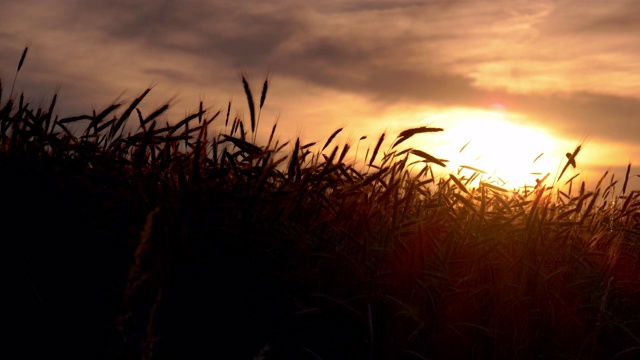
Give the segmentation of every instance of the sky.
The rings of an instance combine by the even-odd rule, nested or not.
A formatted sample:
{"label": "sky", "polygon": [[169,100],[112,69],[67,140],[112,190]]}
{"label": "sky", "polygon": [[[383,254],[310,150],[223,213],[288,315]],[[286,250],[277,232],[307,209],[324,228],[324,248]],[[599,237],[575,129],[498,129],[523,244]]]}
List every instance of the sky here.
{"label": "sky", "polygon": [[165,120],[176,122],[196,110],[201,100],[210,111],[225,110],[230,100],[235,113],[249,114],[240,78],[244,73],[257,97],[265,79],[270,79],[266,103],[260,117],[259,135],[268,134],[277,119],[281,142],[299,137],[303,143],[324,143],[331,133],[343,127],[336,144],[351,143],[363,157],[366,141],[375,143],[384,131],[389,145],[402,130],[423,126],[444,128],[442,132],[416,135],[404,144],[448,161],[446,171],[454,172],[461,165],[476,167],[515,186],[551,171],[552,178],[579,144],[576,168],[569,171],[589,183],[599,180],[607,172],[621,180],[629,163],[633,182],[640,173],[640,58],[640,1],[628,0],[559,0],[555,1],[447,0],[297,1],[135,0],[0,1],[0,72],[5,100],[24,47],[30,46],[13,92],[24,92],[31,104],[47,106],[54,93],[58,93],[57,114],[63,117],[98,111],[117,101],[130,101],[150,86],[154,87],[141,108],[148,112],[171,100],[171,109]]}

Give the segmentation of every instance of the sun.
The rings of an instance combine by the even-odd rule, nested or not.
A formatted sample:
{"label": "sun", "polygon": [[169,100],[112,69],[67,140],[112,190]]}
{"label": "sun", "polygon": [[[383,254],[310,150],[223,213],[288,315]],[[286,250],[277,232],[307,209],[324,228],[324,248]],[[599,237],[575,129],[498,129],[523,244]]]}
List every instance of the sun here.
{"label": "sun", "polygon": [[516,115],[508,113],[500,104],[492,106],[492,110],[481,110],[459,109],[447,111],[434,117],[428,117],[424,120],[432,125],[443,127],[446,142],[435,146],[433,153],[448,160],[447,167],[443,171],[467,178],[478,172],[477,179],[508,188],[517,188],[535,185],[537,180],[549,173],[553,176],[557,168],[559,156],[557,147],[558,141],[544,129],[528,125]]}

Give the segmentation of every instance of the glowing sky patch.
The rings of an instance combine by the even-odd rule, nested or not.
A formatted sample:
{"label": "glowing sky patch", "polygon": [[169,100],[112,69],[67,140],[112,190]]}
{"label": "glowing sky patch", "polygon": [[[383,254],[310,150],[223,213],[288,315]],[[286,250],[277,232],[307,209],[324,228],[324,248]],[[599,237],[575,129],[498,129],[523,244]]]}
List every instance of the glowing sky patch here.
{"label": "glowing sky patch", "polygon": [[535,184],[535,180],[556,169],[559,159],[559,147],[561,140],[557,139],[541,130],[530,126],[517,124],[515,115],[510,115],[501,109],[497,111],[457,109],[429,117],[424,121],[432,125],[447,124],[446,136],[430,147],[431,151],[448,160],[447,171],[470,176],[471,171],[460,170],[463,165],[485,171],[484,180],[494,180],[501,185],[513,187]]}
{"label": "glowing sky patch", "polygon": [[[534,164],[556,161],[584,138],[590,139],[577,162],[586,170],[617,169],[640,163],[640,86],[638,37],[640,2],[634,0],[446,1],[381,0],[373,1],[247,1],[240,2],[193,0],[186,2],[69,0],[55,1],[28,0],[3,4],[0,14],[0,78],[4,84],[11,83],[21,53],[27,43],[32,46],[16,83],[16,92],[25,92],[30,103],[47,105],[55,91],[59,91],[57,110],[61,116],[73,116],[108,107],[115,99],[130,100],[153,84],[154,88],[142,111],[148,112],[174,98],[166,121],[178,121],[204,98],[211,109],[223,108],[233,98],[233,109],[246,113],[239,74],[245,71],[257,91],[266,73],[272,80],[262,123],[267,132],[277,117],[282,141],[301,135],[320,143],[337,128],[345,126],[344,136],[376,138],[385,129],[392,133],[423,124],[415,117],[440,114],[451,148],[447,155],[471,140],[464,154],[490,168],[500,168],[503,176],[516,178],[539,153],[546,153]],[[510,158],[497,149],[519,148]],[[465,128],[479,134],[477,139],[465,135]],[[517,129],[526,125],[528,137]],[[545,136],[555,141],[552,150]],[[459,109],[466,109],[466,121]]]}

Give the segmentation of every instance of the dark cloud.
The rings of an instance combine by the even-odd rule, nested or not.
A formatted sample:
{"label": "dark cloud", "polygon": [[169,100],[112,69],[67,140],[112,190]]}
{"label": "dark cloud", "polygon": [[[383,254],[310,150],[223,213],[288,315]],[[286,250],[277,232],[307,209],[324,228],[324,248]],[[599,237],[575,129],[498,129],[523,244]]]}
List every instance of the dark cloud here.
{"label": "dark cloud", "polygon": [[145,47],[159,49],[169,52],[183,52],[202,58],[225,58],[233,65],[254,67],[266,65],[273,57],[279,46],[290,39],[293,34],[304,30],[304,25],[294,16],[290,16],[291,8],[272,6],[265,8],[249,2],[191,1],[186,2],[164,1],[150,1],[136,2],[126,1],[92,2],[79,1],[73,16],[79,18],[88,13],[93,15],[80,21],[100,27],[103,36],[108,40],[125,41],[134,41]]}
{"label": "dark cloud", "polygon": [[[440,16],[457,2],[434,1],[423,3],[413,1],[397,2],[379,1],[325,2],[316,8],[303,6],[304,2],[262,4],[258,2],[190,1],[185,4],[171,1],[136,2],[118,0],[107,2],[78,1],[68,21],[76,21],[78,27],[91,26],[99,28],[104,42],[134,41],[140,44],[142,51],[149,48],[175,53],[180,52],[190,54],[201,59],[224,59],[229,66],[257,71],[270,68],[282,76],[290,76],[306,81],[341,90],[363,90],[371,86],[370,92],[385,92],[389,86],[401,96],[410,95],[408,89],[418,89],[422,86],[401,86],[404,76],[410,76],[424,82],[424,88],[433,88],[433,81],[453,80],[467,82],[458,75],[422,75],[421,72],[433,73],[428,60],[424,60],[422,69],[406,70],[406,56],[425,56],[416,52],[428,51],[428,46],[419,44],[429,41],[440,41],[454,37],[446,29],[423,34],[392,30],[394,23],[412,23],[412,16],[419,15],[420,21],[416,27]],[[333,17],[365,16],[366,21],[379,22],[377,26],[364,25],[356,18],[333,26]],[[394,101],[395,94],[386,94],[390,101]],[[385,85],[380,79],[392,82]],[[443,83],[442,87],[456,88]],[[353,78],[362,79],[354,83]]]}
{"label": "dark cloud", "polygon": [[576,93],[559,95],[515,96],[507,97],[513,102],[512,109],[527,114],[532,118],[549,127],[577,138],[587,135],[604,139],[614,142],[618,141],[622,143],[637,143],[640,132],[640,99],[635,98],[582,92]]}
{"label": "dark cloud", "polygon": [[602,35],[619,35],[627,33],[631,35],[640,31],[640,23],[638,20],[638,14],[640,14],[640,2],[634,0],[630,0],[613,2],[599,2],[593,3],[588,6],[584,6],[583,2],[574,0],[560,4],[550,15],[548,22],[550,30],[561,33],[580,33]]}

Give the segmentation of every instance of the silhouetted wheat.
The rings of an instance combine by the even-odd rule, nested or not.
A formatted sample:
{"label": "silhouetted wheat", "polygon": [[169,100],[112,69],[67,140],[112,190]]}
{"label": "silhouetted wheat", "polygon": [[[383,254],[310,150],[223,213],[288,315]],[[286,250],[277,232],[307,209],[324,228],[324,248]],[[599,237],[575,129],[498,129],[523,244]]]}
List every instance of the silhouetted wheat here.
{"label": "silhouetted wheat", "polygon": [[[640,325],[640,251],[640,191],[628,188],[630,164],[620,194],[615,193],[616,179],[604,183],[607,173],[591,191],[573,177],[558,185],[568,166],[575,166],[580,147],[567,155],[567,164],[551,186],[548,174],[524,189],[508,190],[485,179],[483,170],[466,165],[439,179],[433,176],[432,166],[446,167],[446,162],[420,149],[398,147],[415,134],[442,132],[439,128],[415,128],[402,131],[387,151],[383,150],[384,132],[362,162],[346,160],[352,147],[349,143],[324,152],[343,128],[334,131],[320,149],[297,138],[290,153],[283,152],[290,142],[275,141],[276,120],[266,145],[246,139],[243,118],[232,116],[229,102],[223,132],[213,131],[223,109],[211,113],[200,104],[198,111],[170,124],[160,125],[157,118],[171,106],[169,101],[146,116],[137,108],[151,90],[145,90],[128,105],[117,103],[91,114],[58,119],[53,113],[58,95],[46,110],[33,110],[21,94],[17,104],[10,98],[2,105],[0,83],[0,184],[18,198],[35,193],[69,202],[41,205],[60,210],[52,215],[69,223],[45,230],[60,236],[73,226],[74,216],[83,217],[80,237],[84,256],[100,256],[99,248],[121,248],[121,272],[94,278],[114,287],[119,297],[108,304],[118,310],[111,319],[118,336],[96,352],[115,351],[119,357],[173,357],[171,345],[179,347],[182,355],[233,349],[244,358],[257,354],[264,358],[294,358],[314,354],[323,358],[398,358],[409,355],[425,358],[481,358],[586,357],[607,358],[637,354]],[[242,79],[249,109],[252,135],[258,131],[254,105],[247,78]],[[29,238],[31,248],[50,247],[50,238]],[[55,261],[30,269],[35,275],[56,269]],[[33,219],[11,214],[16,223],[47,221],[34,212]],[[265,79],[259,106],[264,106],[269,81]],[[45,287],[34,283],[36,290],[50,296]],[[237,322],[249,324],[238,333]],[[8,211],[19,202],[4,204]],[[66,254],[53,251],[52,259]],[[78,137],[69,126],[80,130]]]}

